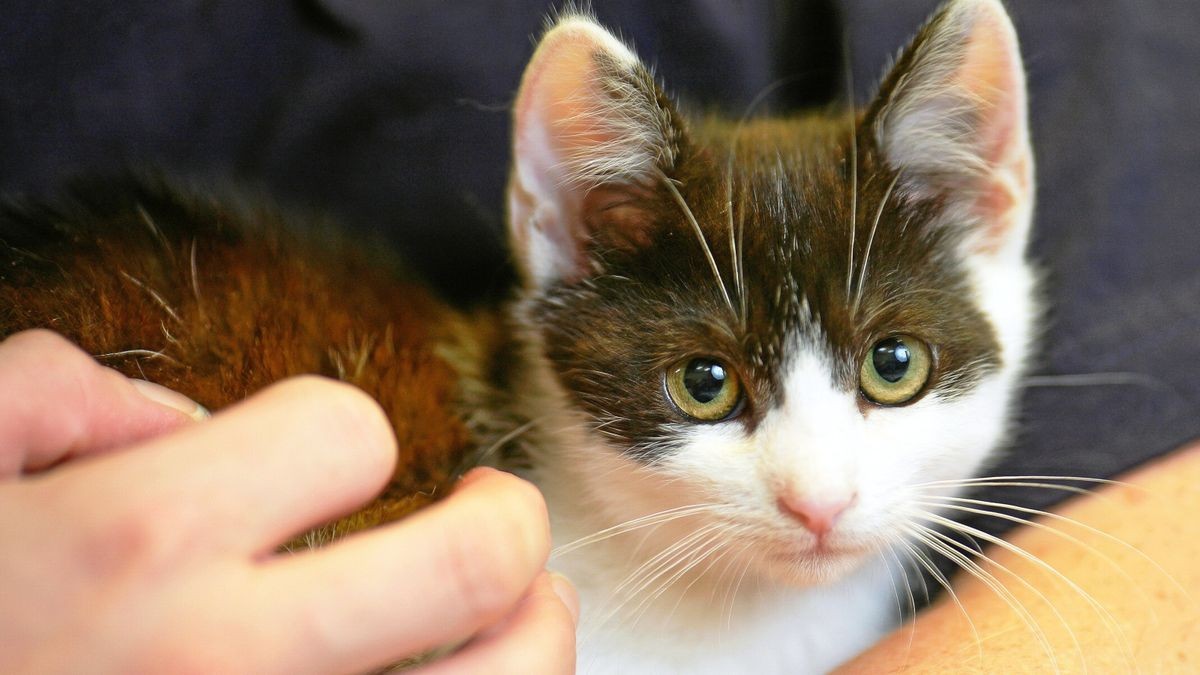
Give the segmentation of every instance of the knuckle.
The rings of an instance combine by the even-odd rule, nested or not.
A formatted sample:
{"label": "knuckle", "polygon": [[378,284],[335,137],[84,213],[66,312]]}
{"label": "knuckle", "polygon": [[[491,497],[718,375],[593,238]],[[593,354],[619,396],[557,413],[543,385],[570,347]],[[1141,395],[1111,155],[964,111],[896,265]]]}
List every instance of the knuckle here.
{"label": "knuckle", "polygon": [[65,349],[75,350],[74,345],[64,337],[50,330],[41,328],[36,328],[16,333],[4,341],[9,346],[26,350],[42,352],[54,352]]}
{"label": "knuckle", "polygon": [[548,509],[541,491],[532,483],[526,480],[518,478],[515,484],[515,495],[521,504],[520,508],[527,514],[531,522],[548,527]]}
{"label": "knuckle", "polygon": [[148,581],[175,568],[192,554],[190,517],[187,510],[167,505],[142,506],[120,509],[102,521],[86,528],[80,542],[81,549],[75,559],[81,561],[89,575],[95,578],[111,578],[124,575],[132,571],[140,578]]}
{"label": "knuckle", "polygon": [[550,545],[550,534],[547,505],[540,491],[531,483],[522,479],[512,480],[507,502],[504,509],[499,511],[503,517],[502,521],[509,544],[507,548],[511,550],[519,548],[523,556],[540,568],[548,558]]}
{"label": "knuckle", "polygon": [[485,518],[469,528],[456,529],[448,534],[445,558],[453,596],[468,613],[481,617],[491,617],[507,612],[529,586],[543,566],[549,549],[549,537],[545,503],[539,491],[526,481],[505,477],[508,483],[503,497],[492,502]]}
{"label": "knuckle", "polygon": [[98,364],[77,345],[58,333],[44,329],[34,329],[17,334],[8,340],[9,345],[24,352],[30,360],[54,371],[70,373],[98,368]]}
{"label": "knuckle", "polygon": [[551,615],[539,635],[541,652],[544,658],[542,671],[548,675],[563,675],[574,672],[576,653],[576,635],[575,626],[567,608],[560,603],[554,603]]}
{"label": "knuckle", "polygon": [[536,633],[526,632],[526,639],[536,639],[536,649],[522,648],[530,645],[512,645],[501,653],[502,663],[494,664],[499,672],[521,673],[531,675],[567,675],[575,672],[576,658],[576,631],[568,611],[561,603],[546,599],[538,610],[537,616],[533,620],[537,623],[526,628],[536,629]]}
{"label": "knuckle", "polygon": [[[7,348],[11,348],[23,364],[22,371],[29,375],[36,375],[36,379],[49,386],[35,389],[43,392],[52,390],[62,406],[86,412],[96,404],[96,396],[92,390],[94,385],[102,382],[107,373],[119,378],[116,372],[103,368],[90,356],[60,334],[44,329],[32,329],[14,335],[2,344]],[[61,423],[71,427],[61,431],[64,437],[71,438],[84,427],[83,421],[87,414],[62,419]]]}
{"label": "knuckle", "polygon": [[21,355],[21,358],[38,365],[42,377],[51,379],[65,377],[78,377],[81,370],[85,372],[98,366],[94,360],[73,343],[58,333],[45,329],[32,329],[15,334],[3,342],[3,346]]}
{"label": "knuckle", "polygon": [[528,573],[519,557],[511,552],[509,542],[496,530],[465,534],[452,533],[446,540],[444,558],[451,599],[468,615],[485,620],[494,618],[506,613],[519,597],[528,581]]}

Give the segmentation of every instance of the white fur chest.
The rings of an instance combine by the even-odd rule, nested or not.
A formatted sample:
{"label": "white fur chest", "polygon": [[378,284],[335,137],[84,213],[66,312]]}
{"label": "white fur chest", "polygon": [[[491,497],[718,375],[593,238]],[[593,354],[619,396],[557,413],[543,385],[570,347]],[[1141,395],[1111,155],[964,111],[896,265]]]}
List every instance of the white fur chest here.
{"label": "white fur chest", "polygon": [[689,597],[666,593],[649,602],[656,588],[648,588],[613,612],[613,591],[632,570],[624,566],[601,568],[605,562],[581,551],[572,562],[557,566],[578,583],[582,607],[577,664],[580,675],[683,674],[693,675],[742,673],[799,675],[826,672],[873,644],[896,623],[897,611],[889,569],[881,563],[873,564],[831,585],[800,589],[783,587],[769,581],[729,575],[727,588],[679,590]]}

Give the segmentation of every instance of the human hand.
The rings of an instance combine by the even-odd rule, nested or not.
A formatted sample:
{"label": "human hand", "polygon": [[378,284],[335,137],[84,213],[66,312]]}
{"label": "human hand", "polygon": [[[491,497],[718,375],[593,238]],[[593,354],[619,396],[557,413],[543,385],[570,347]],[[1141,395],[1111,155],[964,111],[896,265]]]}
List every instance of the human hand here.
{"label": "human hand", "polygon": [[276,556],[275,548],[298,532],[349,512],[383,487],[395,462],[394,437],[375,403],[352,387],[306,376],[277,385],[203,423],[193,423],[186,400],[138,396],[138,386],[98,364],[58,336],[37,330],[0,342],[0,612],[0,672],[348,672],[379,667],[425,650],[474,636],[458,653],[425,668],[436,675],[483,670],[530,673],[570,672],[574,664],[574,592],[542,571],[550,547],[544,504],[535,487],[492,469],[472,472],[451,497],[402,522],[351,537],[318,551]]}

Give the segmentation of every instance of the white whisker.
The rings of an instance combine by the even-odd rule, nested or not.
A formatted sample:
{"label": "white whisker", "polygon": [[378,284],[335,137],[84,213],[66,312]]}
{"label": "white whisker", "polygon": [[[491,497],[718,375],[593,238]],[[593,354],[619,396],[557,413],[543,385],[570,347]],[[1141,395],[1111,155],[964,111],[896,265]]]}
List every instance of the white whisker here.
{"label": "white whisker", "polygon": [[159,358],[178,364],[179,361],[165,354],[165,350],[161,351],[156,351],[145,349],[130,349],[121,351],[97,354],[93,354],[92,357],[98,359],[123,357],[128,356],[139,356],[147,358]]}
{"label": "white whisker", "polygon": [[[472,468],[482,466],[484,461],[499,449],[521,436],[543,421],[547,417],[542,417],[530,420],[516,427],[499,438],[486,448],[464,456],[459,465],[450,475],[454,477],[460,477]],[[339,359],[339,369],[341,368]]]}
{"label": "white whisker", "polygon": [[[946,577],[936,566],[920,549],[913,546],[902,539],[897,542],[906,548],[910,556],[914,560],[929,573],[948,594],[965,619],[974,637],[978,654],[978,659],[982,663],[983,658],[982,641],[974,622]],[[922,583],[925,587],[925,596],[927,604],[929,600],[929,591],[922,576]]]}
{"label": "white whisker", "polygon": [[172,308],[160,294],[142,282],[123,270],[119,273],[128,280],[150,295],[152,299],[178,323],[183,323],[183,322],[176,310]]}
{"label": "white whisker", "polygon": [[[899,592],[899,588],[895,581],[894,575],[889,575],[889,582],[892,587],[897,609],[897,621],[903,621],[905,614],[901,604],[902,600]],[[894,550],[886,548],[882,551],[889,554],[896,565],[897,572],[905,581],[907,586],[907,569],[896,554]],[[915,599],[911,599],[911,588],[909,588],[910,602],[913,606],[913,610],[915,614]]]}
{"label": "white whisker", "polygon": [[710,511],[720,505],[714,504],[699,504],[673,508],[629,520],[567,543],[557,547],[551,552],[551,559],[568,554],[585,546],[635,530]]}
{"label": "white whisker", "polygon": [[[1114,638],[1122,641],[1124,652],[1129,659],[1128,645],[1115,619],[1106,608],[1071,579],[1051,565],[1020,547],[978,529],[938,515],[926,512],[921,514],[926,518],[951,530],[979,538],[1001,548],[1042,569],[1065,584],[1088,604],[1100,617]],[[1057,612],[1051,604],[1051,610]]]}
{"label": "white whisker", "polygon": [[735,319],[739,316],[733,305],[713,254],[701,227],[690,207],[672,180],[660,171],[659,174],[664,184],[682,210],[697,237],[713,273],[723,299]]}
{"label": "white whisker", "polygon": [[[882,550],[891,556],[897,567],[897,571],[904,583],[907,593],[908,605],[910,612],[909,617],[915,617],[916,611],[916,604],[911,585],[908,578],[908,568],[900,559],[895,550],[889,546]],[[895,596],[898,622],[904,622],[906,616],[901,605],[901,598],[898,587],[895,581],[894,575],[889,574],[889,580]],[[904,662],[906,662],[911,649],[915,633],[915,622],[910,620]]]}
{"label": "white whisker", "polygon": [[729,540],[721,541],[718,546],[724,548],[721,554],[710,560],[709,564],[703,570],[696,574],[692,580],[679,594],[677,601],[668,614],[668,619],[674,614],[682,600],[689,595],[689,593],[696,583],[705,578],[717,564],[734,550],[728,547]]}
{"label": "white whisker", "polygon": [[138,214],[142,221],[147,227],[155,240],[164,250],[169,255],[171,254],[169,243],[165,236],[157,224],[140,203],[135,206]]}
{"label": "white whisker", "polygon": [[[732,586],[727,587],[725,596],[722,600],[722,609],[727,608],[726,615],[726,631],[732,631],[733,615],[736,608],[736,601],[738,592],[754,560],[752,557],[747,557],[737,579]],[[744,552],[746,547],[742,547]]]}
{"label": "white whisker", "polygon": [[[962,553],[935,537],[948,538],[938,532],[915,523],[906,531],[927,546],[953,562],[961,569],[984,584],[1013,610],[1030,631],[1048,657],[1055,673],[1061,673],[1057,656],[1047,636],[1030,611],[993,575]],[[952,542],[968,551],[973,555],[983,555],[957,542]]]}
{"label": "white whisker", "polygon": [[203,307],[201,301],[201,294],[198,279],[197,248],[197,240],[193,238],[190,249],[189,262],[191,281],[191,286],[198,308],[203,316]]}
{"label": "white whisker", "polygon": [[[1005,476],[986,476],[970,478],[933,481],[914,484],[911,487],[921,487],[943,485],[963,486],[978,484],[982,482],[1001,481],[1035,481],[1056,480],[1137,487],[1131,484],[1113,480],[1091,477],[1039,475],[1007,475]],[[1065,487],[1058,485],[1037,483],[1031,485],[1038,487]],[[1020,486],[1029,486],[1029,484],[1021,483]]]}
{"label": "white whisker", "polygon": [[[960,497],[927,495],[927,497],[944,502],[954,502],[960,504],[971,504],[982,507],[1000,508],[1042,517],[1076,526],[1092,534],[1103,538],[1130,551],[1154,567],[1186,597],[1191,597],[1187,590],[1170,574],[1152,558],[1133,545],[1115,536],[1075,519],[1051,512],[999,502]],[[1105,560],[1127,579],[1132,585],[1142,590],[1133,578],[1111,559],[1089,545],[1063,531],[1035,521],[987,509],[977,509],[935,502],[922,502],[928,505],[934,505],[998,518],[1048,531],[1083,547]]]}
{"label": "white whisker", "polygon": [[1104,373],[1089,373],[1054,375],[1034,375],[1026,377],[1023,382],[1024,386],[1029,388],[1048,387],[1126,386],[1140,386],[1152,388],[1171,388],[1159,379],[1146,374],[1133,372],[1108,372]]}
{"label": "white whisker", "polygon": [[850,116],[851,126],[851,165],[850,169],[851,187],[851,205],[849,227],[849,252],[845,294],[847,303],[850,303],[853,274],[855,266],[854,256],[857,222],[858,172],[857,122],[853,112]]}
{"label": "white whisker", "polygon": [[589,623],[588,629],[579,637],[581,641],[587,639],[616,616],[627,605],[657,579],[688,559],[697,543],[717,530],[718,526],[710,524],[684,535],[681,539],[641,564],[626,577],[624,581],[611,591],[608,602],[603,606],[609,609],[599,619]]}
{"label": "white whisker", "polygon": [[[733,197],[734,192],[733,187],[734,172],[733,161],[733,152],[731,148],[726,173],[726,209],[728,222],[730,258],[733,266],[735,290],[739,299],[739,306],[744,306],[745,302],[744,291],[742,284],[742,278],[739,267],[740,257],[738,249],[737,233],[735,229],[733,210],[734,206]],[[745,315],[743,310],[740,315]]]}
{"label": "white whisker", "polygon": [[647,594],[632,611],[634,618],[630,625],[636,624],[653,603],[689,572],[707,559],[715,552],[724,548],[727,544],[721,540],[722,533],[717,531],[695,546],[680,568],[663,582],[659,586],[654,592]]}
{"label": "white whisker", "polygon": [[864,285],[876,232],[883,212],[901,175],[898,173],[893,177],[880,202],[873,219],[860,269],[854,301],[851,308],[851,316],[856,316],[861,303],[864,290]]}
{"label": "white whisker", "polygon": [[743,206],[739,211],[738,218],[737,249],[736,272],[737,270],[741,314],[740,319],[741,325],[744,329],[747,323],[748,311],[748,304],[746,294],[745,273],[743,253],[744,254],[743,238],[745,227],[745,219],[747,207]]}
{"label": "white whisker", "polygon": [[760,104],[775,91],[796,77],[792,76],[778,79],[760,90],[748,105],[735,127],[731,136],[726,169],[727,209],[730,233],[731,258],[734,269],[735,285],[739,298],[740,317],[741,325],[745,326],[747,314],[742,250],[745,215],[745,208],[740,209],[735,240],[733,219],[734,167],[737,146],[742,130]]}
{"label": "white whisker", "polygon": [[845,296],[846,303],[850,303],[852,278],[855,266],[854,262],[857,222],[858,174],[858,165],[857,118],[855,112],[855,94],[853,72],[849,49],[850,41],[847,36],[843,34],[843,50],[842,59],[844,70],[848,115],[850,123],[850,169],[851,191],[849,229],[849,249]]}

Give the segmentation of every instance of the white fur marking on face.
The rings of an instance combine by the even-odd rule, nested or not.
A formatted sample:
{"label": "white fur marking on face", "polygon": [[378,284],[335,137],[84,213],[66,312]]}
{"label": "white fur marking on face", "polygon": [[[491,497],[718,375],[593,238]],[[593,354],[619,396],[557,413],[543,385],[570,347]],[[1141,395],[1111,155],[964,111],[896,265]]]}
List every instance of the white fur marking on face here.
{"label": "white fur marking on face", "polygon": [[831,533],[831,539],[878,547],[895,536],[905,501],[915,484],[937,480],[966,478],[973,475],[1005,433],[1008,403],[1012,393],[1012,373],[1007,370],[984,377],[974,388],[951,400],[932,393],[909,406],[860,410],[857,391],[846,391],[834,386],[831,365],[815,350],[796,346],[797,353],[784,379],[783,405],[768,412],[752,436],[738,423],[697,426],[688,432],[686,445],[663,461],[672,473],[702,488],[705,494],[728,504],[767,536],[787,542],[807,537],[777,506],[777,499],[784,490],[796,498],[817,503],[851,503]]}
{"label": "white fur marking on face", "polygon": [[772,463],[773,478],[781,488],[808,499],[819,501],[836,501],[847,500],[854,496],[857,470],[854,448],[861,445],[861,421],[854,393],[834,389],[831,369],[826,359],[809,349],[799,349],[799,357],[795,358],[784,380],[783,405],[769,413],[761,435],[765,453]]}

